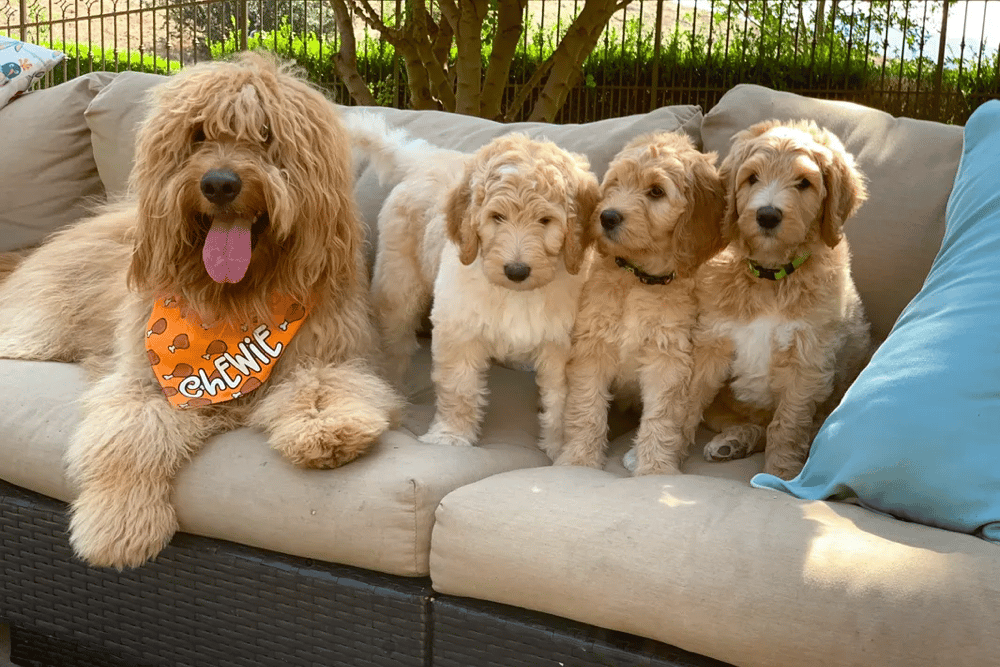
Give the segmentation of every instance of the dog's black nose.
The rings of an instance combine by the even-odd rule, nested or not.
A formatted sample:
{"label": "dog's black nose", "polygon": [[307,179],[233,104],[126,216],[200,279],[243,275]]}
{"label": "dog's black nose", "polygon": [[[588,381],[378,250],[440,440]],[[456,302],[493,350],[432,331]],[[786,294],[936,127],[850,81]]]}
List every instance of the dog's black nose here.
{"label": "dog's black nose", "polygon": [[201,178],[200,187],[204,197],[214,204],[223,205],[230,203],[239,195],[242,187],[242,181],[236,173],[228,170],[210,170]]}
{"label": "dog's black nose", "polygon": [[504,265],[504,272],[508,279],[514,282],[521,282],[528,278],[531,272],[531,268],[529,265],[519,262],[512,262]]}
{"label": "dog's black nose", "polygon": [[756,219],[760,227],[770,230],[778,226],[782,219],[782,211],[772,206],[765,206],[758,209],[756,213]]}
{"label": "dog's black nose", "polygon": [[605,231],[610,231],[619,226],[623,222],[623,217],[621,213],[614,209],[607,209],[601,212],[600,217],[601,224]]}

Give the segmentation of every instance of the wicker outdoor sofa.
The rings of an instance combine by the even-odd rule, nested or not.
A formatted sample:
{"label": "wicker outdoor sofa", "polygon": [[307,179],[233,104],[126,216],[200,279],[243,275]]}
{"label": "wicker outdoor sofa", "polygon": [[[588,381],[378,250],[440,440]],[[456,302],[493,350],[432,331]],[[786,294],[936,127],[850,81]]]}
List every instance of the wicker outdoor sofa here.
{"label": "wicker outdoor sofa", "polygon": [[[747,484],[762,464],[759,456],[725,464],[708,464],[693,454],[683,478],[630,478],[619,462],[636,422],[626,414],[616,419],[607,470],[552,468],[538,447],[532,374],[499,366],[490,373],[491,401],[480,446],[466,450],[420,445],[416,440],[434,411],[428,349],[423,346],[408,379],[412,405],[401,428],[388,434],[372,452],[346,467],[325,472],[295,469],[269,450],[261,434],[244,429],[214,437],[177,479],[174,499],[183,533],[152,563],[125,573],[89,568],[73,558],[67,542],[65,504],[74,494],[62,476],[61,457],[76,418],[85,372],[73,364],[0,360],[0,621],[12,628],[12,660],[19,665],[174,665],[517,666],[906,665],[987,664],[1000,653],[996,629],[1000,549],[976,537],[901,521],[845,503],[806,502]],[[656,129],[687,132],[705,149],[725,154],[733,132],[769,117],[811,117],[839,133],[870,179],[871,199],[847,229],[854,253],[854,274],[880,340],[921,285],[943,235],[944,210],[961,153],[962,128],[891,117],[863,107],[820,101],[751,86],[737,86],[705,117],[697,106],[678,106],[582,126],[510,125],[434,112],[383,110],[388,119],[439,145],[471,150],[504,131],[523,130],[588,155],[599,178],[613,154],[633,136]],[[130,166],[134,128],[144,110],[143,94],[163,77],[127,72],[91,74],[17,99],[0,112],[0,236],[1,250],[28,245],[82,215],[84,199],[121,192]],[[380,185],[367,165],[359,165],[356,196],[370,225],[391,184]],[[893,175],[913,164],[925,165],[916,180]]]}

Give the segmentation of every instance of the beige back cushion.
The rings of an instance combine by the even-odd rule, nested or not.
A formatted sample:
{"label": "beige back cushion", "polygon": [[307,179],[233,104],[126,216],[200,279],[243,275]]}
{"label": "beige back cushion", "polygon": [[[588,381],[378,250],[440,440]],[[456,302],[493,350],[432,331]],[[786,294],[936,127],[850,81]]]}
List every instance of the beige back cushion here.
{"label": "beige back cushion", "polygon": [[83,217],[91,201],[99,201],[104,193],[91,147],[89,130],[84,120],[83,112],[97,93],[115,78],[114,73],[94,72],[47,89],[32,92],[15,99],[0,111],[0,251],[14,250],[38,244],[52,232]]}
{"label": "beige back cushion", "polygon": [[738,85],[727,93],[705,117],[701,130],[705,149],[717,151],[722,158],[728,153],[733,135],[755,123],[772,118],[784,120],[808,118],[838,134],[868,179],[869,199],[845,228],[853,254],[852,272],[873,325],[873,334],[878,341],[884,339],[901,311],[921,287],[938,250],[944,231],[944,212],[962,151],[963,128],[894,116],[852,103],[818,100],[751,85]]}
{"label": "beige back cushion", "polygon": [[[412,136],[421,138],[436,146],[472,153],[493,138],[512,132],[522,132],[534,138],[547,138],[566,150],[586,155],[595,174],[600,179],[614,155],[631,139],[642,134],[658,131],[678,131],[688,134],[700,146],[701,109],[697,106],[679,105],[660,108],[649,113],[582,124],[556,125],[529,122],[505,124],[480,118],[432,111],[401,110],[379,107],[343,107],[343,113],[353,113],[360,110],[382,114],[388,124],[406,129]],[[375,232],[377,217],[382,204],[395,182],[380,183],[374,169],[363,158],[356,166],[357,180],[355,190],[360,212],[370,231],[369,239],[373,249],[377,241]]]}
{"label": "beige back cushion", "polygon": [[[360,109],[383,114],[389,124],[404,127],[414,136],[424,139],[437,146],[472,152],[495,137],[510,132],[525,132],[531,136],[548,138],[566,149],[587,155],[593,169],[600,179],[614,154],[629,140],[637,135],[654,131],[683,131],[700,144],[701,110],[695,106],[674,106],[661,108],[647,114],[577,125],[550,125],[542,123],[504,124],[480,118],[433,111],[400,110],[381,107],[340,107],[342,113],[352,113]],[[148,110],[148,90],[164,80],[164,76],[124,71],[87,107],[86,120],[92,132],[93,149],[98,171],[110,196],[124,193],[134,158],[135,132]],[[376,222],[382,203],[395,183],[381,183],[365,158],[356,165],[355,195],[361,214],[369,229],[369,261],[373,260],[377,239]]]}
{"label": "beige back cushion", "polygon": [[101,91],[85,111],[86,122],[92,133],[93,150],[98,170],[109,196],[116,196],[124,194],[134,158],[134,147],[137,128],[144,118],[148,110],[147,96],[150,89],[165,80],[165,76],[138,72],[125,71],[119,74],[112,84]]}

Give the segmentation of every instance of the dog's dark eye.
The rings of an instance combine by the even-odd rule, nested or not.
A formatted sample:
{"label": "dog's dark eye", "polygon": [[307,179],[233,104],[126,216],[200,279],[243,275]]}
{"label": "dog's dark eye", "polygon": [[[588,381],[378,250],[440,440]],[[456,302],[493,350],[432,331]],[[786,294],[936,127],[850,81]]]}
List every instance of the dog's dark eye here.
{"label": "dog's dark eye", "polygon": [[491,216],[492,220],[499,223],[504,221],[505,219],[504,215],[498,212],[494,212]]}
{"label": "dog's dark eye", "polygon": [[270,144],[272,138],[272,134],[269,125],[264,125],[261,129],[261,134],[264,145]]}
{"label": "dog's dark eye", "polygon": [[747,179],[747,184],[748,182],[751,186],[757,183],[759,179],[758,178],[756,174],[750,174]]}
{"label": "dog's dark eye", "polygon": [[551,217],[546,216],[541,218],[540,218],[539,222],[543,225],[547,225],[551,223],[552,220]]}
{"label": "dog's dark eye", "polygon": [[203,128],[199,126],[193,133],[192,138],[192,143],[200,143],[205,141],[206,137]]}
{"label": "dog's dark eye", "polygon": [[661,198],[665,195],[665,191],[661,186],[657,185],[653,185],[648,191],[648,195],[650,198],[657,199]]}
{"label": "dog's dark eye", "polygon": [[811,187],[811,182],[807,178],[803,178],[797,183],[795,187],[800,190],[805,190]]}

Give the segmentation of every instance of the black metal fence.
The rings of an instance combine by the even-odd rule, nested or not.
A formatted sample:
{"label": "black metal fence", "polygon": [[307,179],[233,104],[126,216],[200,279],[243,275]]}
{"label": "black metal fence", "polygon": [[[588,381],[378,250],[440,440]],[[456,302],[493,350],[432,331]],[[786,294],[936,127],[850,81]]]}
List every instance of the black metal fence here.
{"label": "black metal fence", "polygon": [[[901,115],[961,124],[982,101],[1000,97],[1000,0],[926,2],[921,0],[634,0],[623,3],[606,27],[556,121],[579,122],[643,112],[666,104],[691,103],[710,109],[731,86],[745,81],[816,97],[854,101]],[[346,89],[335,73],[331,61],[339,43],[332,0],[0,0],[0,34],[64,50],[69,57],[46,81],[49,85],[94,69],[170,72],[188,63],[220,56],[242,48],[262,46],[293,56],[303,63],[317,82],[331,89],[339,102],[352,103]],[[513,63],[506,98],[508,103],[522,91],[522,105],[507,112],[508,119],[525,119],[539,90],[519,90],[563,35],[584,4],[581,0],[527,1],[521,47]],[[354,22],[359,71],[381,104],[405,107],[409,103],[405,70],[395,49],[359,20]],[[408,0],[375,0],[369,3],[392,23],[404,20]]]}

